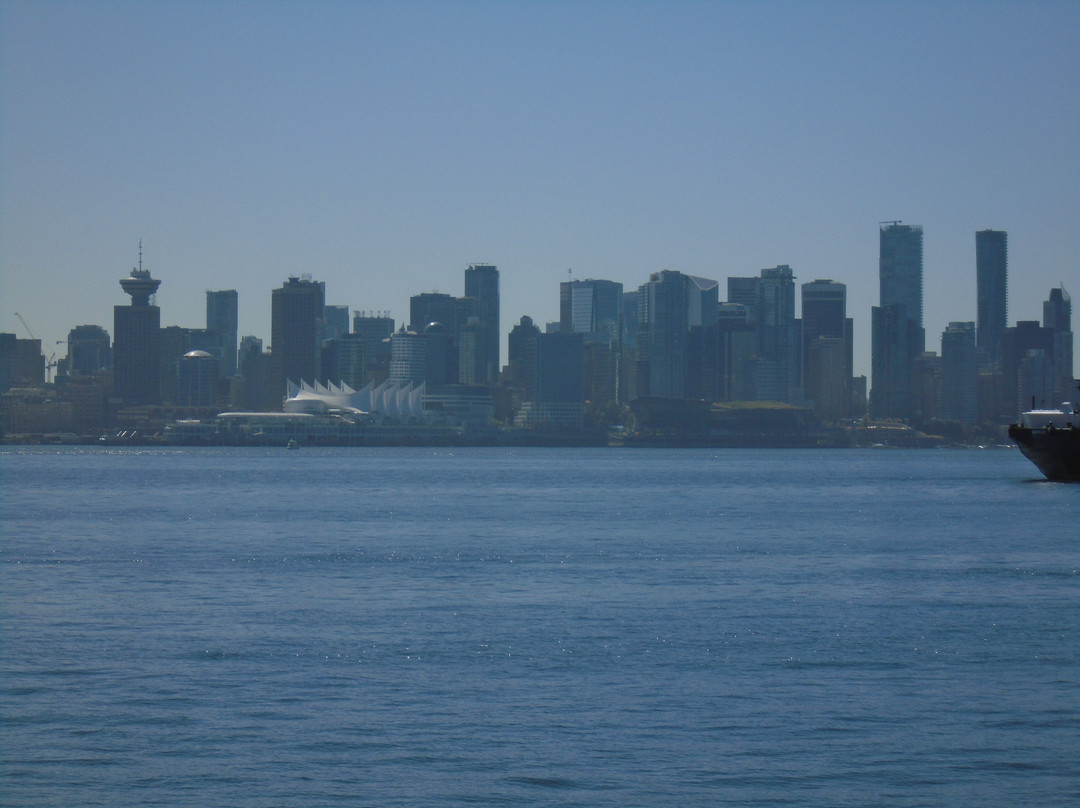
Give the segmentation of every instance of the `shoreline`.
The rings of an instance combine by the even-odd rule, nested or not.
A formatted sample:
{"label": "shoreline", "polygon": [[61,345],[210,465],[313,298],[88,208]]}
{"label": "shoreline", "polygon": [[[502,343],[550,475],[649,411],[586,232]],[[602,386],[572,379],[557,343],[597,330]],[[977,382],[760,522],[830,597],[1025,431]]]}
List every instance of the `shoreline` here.
{"label": "shoreline", "polygon": [[[748,435],[719,437],[702,435],[701,439],[645,436],[613,439],[602,436],[532,434],[497,436],[442,436],[438,439],[415,437],[407,439],[372,436],[349,440],[293,438],[298,448],[533,448],[688,449],[961,449],[1016,449],[1011,443],[954,443],[928,435],[926,440],[903,442],[863,442],[819,436],[774,436]],[[212,440],[168,439],[157,436],[110,437],[61,434],[15,434],[0,439],[0,447],[35,446],[123,448],[289,448],[289,437],[269,436],[264,439],[226,439]]]}

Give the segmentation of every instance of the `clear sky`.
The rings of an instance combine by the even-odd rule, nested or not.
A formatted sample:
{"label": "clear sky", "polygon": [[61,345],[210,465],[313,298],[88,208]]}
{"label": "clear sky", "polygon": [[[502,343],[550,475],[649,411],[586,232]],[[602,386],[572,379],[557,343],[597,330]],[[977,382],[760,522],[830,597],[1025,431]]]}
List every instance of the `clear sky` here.
{"label": "clear sky", "polygon": [[463,271],[469,263],[495,263],[501,271],[503,336],[526,313],[540,324],[558,317],[558,283],[568,277],[612,279],[634,289],[663,267],[717,279],[758,273],[761,268],[789,263],[800,282],[829,277],[847,284],[856,337],[856,372],[869,374],[870,308],[878,302],[878,221],[923,224],[927,347],[936,350],[948,321],[976,319],[974,232],[987,227],[1009,231],[1009,321],[1040,318],[1049,289],[1063,282],[1080,305],[1080,2],[471,2],[200,2],[0,0],[0,330],[25,335],[17,310],[51,353],[74,324],[93,323],[112,331],[112,306],[128,302],[118,282],[142,256],[161,284],[157,297],[164,325],[204,326],[206,289],[238,289],[240,332],[270,340],[270,292],[292,274],[326,281],[327,302],[407,320],[409,296],[428,290],[463,294]]}

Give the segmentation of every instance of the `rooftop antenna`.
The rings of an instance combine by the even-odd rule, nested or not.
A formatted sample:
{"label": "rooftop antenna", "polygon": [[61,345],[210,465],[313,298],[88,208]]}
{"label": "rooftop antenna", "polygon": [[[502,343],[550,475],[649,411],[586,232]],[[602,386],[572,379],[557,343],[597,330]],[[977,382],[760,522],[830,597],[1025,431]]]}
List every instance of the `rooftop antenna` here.
{"label": "rooftop antenna", "polygon": [[120,283],[125,293],[132,297],[132,305],[138,306],[155,305],[156,300],[154,296],[161,281],[152,278],[149,270],[144,269],[142,257],[142,243],[140,238],[138,248],[138,266],[132,269],[129,277],[121,279]]}
{"label": "rooftop antenna", "polygon": [[568,268],[567,272],[568,274],[568,281],[572,282],[572,268]]}

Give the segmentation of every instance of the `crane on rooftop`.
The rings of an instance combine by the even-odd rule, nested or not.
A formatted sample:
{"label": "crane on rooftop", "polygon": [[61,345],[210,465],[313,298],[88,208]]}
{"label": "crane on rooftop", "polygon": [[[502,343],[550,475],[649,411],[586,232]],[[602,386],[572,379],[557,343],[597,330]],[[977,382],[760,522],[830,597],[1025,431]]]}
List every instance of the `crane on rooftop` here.
{"label": "crane on rooftop", "polygon": [[[53,368],[57,367],[56,352],[53,351],[46,362],[45,371],[46,369],[46,383],[51,383],[51,373]],[[32,340],[38,340],[23,317],[19,312],[15,312],[15,316],[17,317]]]}
{"label": "crane on rooftop", "polygon": [[27,332],[31,339],[37,339],[23,317],[19,312],[15,312],[15,316],[19,319],[24,328]]}

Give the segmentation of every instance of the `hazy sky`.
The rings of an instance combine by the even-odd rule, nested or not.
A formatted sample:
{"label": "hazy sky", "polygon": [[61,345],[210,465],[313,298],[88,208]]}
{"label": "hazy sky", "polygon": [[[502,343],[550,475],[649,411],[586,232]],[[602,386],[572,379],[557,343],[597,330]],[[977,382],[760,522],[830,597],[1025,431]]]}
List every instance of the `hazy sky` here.
{"label": "hazy sky", "polygon": [[241,331],[270,342],[270,291],[294,274],[326,281],[327,302],[407,319],[409,296],[430,290],[462,295],[465,266],[486,261],[500,267],[503,335],[526,313],[542,324],[558,317],[558,283],[568,277],[613,279],[633,290],[663,267],[718,279],[723,300],[727,277],[790,263],[799,282],[828,277],[847,283],[856,337],[856,371],[869,374],[870,309],[878,300],[878,221],[923,224],[927,347],[936,349],[948,320],[975,320],[974,232],[987,227],[1009,231],[1009,321],[1040,318],[1050,288],[1063,282],[1080,304],[1080,2],[355,2],[19,2],[0,0],[0,330],[27,336],[13,313],[19,311],[50,353],[74,324],[100,324],[112,333],[112,306],[128,302],[118,283],[139,258],[162,283],[157,296],[164,325],[204,326],[206,289],[238,289]]}

